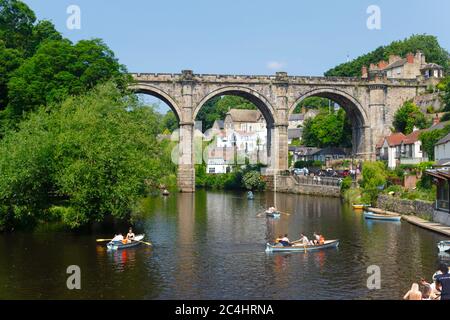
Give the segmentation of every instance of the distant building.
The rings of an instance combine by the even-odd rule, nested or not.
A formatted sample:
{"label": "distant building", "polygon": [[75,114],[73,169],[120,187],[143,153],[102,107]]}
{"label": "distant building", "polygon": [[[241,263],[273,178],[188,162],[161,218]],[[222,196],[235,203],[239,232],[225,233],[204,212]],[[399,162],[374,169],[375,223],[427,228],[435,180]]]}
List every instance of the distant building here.
{"label": "distant building", "polygon": [[[222,173],[229,172],[235,162],[234,157],[236,153],[236,162],[241,163],[247,159],[251,163],[267,163],[267,131],[266,122],[263,116],[259,110],[235,109],[230,109],[224,120],[216,120],[213,125],[212,130],[210,130],[210,139],[214,138],[212,147],[212,151],[208,152],[207,169],[207,173]],[[232,162],[229,153],[231,149],[233,157]],[[224,149],[224,154],[218,151]]]}
{"label": "distant building", "polygon": [[449,133],[435,144],[434,149],[436,165],[441,167],[444,166],[450,166],[450,133]]}
{"label": "distant building", "polygon": [[400,79],[415,79],[419,78],[428,79],[440,79],[444,77],[444,71],[443,67],[433,63],[427,63],[425,55],[419,51],[416,54],[408,53],[405,58],[393,55],[389,56],[389,61],[381,61],[376,64],[371,64],[367,70],[367,66],[363,66],[362,71],[362,78],[375,78]]}
{"label": "distant building", "polygon": [[433,177],[433,182],[436,186],[437,191],[436,194],[435,206],[432,219],[434,221],[445,225],[450,226],[450,208],[449,204],[450,198],[450,190],[449,186],[450,180],[450,172],[449,167],[443,167],[430,170],[426,170],[426,174],[427,174]]}
{"label": "distant building", "polygon": [[376,146],[376,152],[378,160],[384,160],[388,162],[388,167],[392,169],[396,168],[398,164],[417,164],[428,160],[429,159],[423,154],[421,142],[419,136],[422,131],[415,129],[411,134],[405,135],[402,133],[394,133],[383,138]]}
{"label": "distant building", "polygon": [[297,140],[301,139],[303,131],[303,128],[288,128],[288,144],[290,145],[295,139]]}
{"label": "distant building", "polygon": [[319,112],[318,110],[309,108],[303,108],[301,113],[295,113],[290,115],[288,121],[288,128],[291,129],[302,127],[305,121],[309,119],[314,118]]}

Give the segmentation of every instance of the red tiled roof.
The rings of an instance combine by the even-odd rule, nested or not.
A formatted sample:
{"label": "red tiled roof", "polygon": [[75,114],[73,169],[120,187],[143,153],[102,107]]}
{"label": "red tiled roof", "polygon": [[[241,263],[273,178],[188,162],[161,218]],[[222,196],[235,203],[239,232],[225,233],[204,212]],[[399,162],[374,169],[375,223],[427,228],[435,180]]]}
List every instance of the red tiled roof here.
{"label": "red tiled roof", "polygon": [[419,140],[419,136],[422,131],[423,130],[417,130],[406,136],[406,137],[403,141],[404,144],[412,144],[418,141]]}
{"label": "red tiled roof", "polygon": [[387,141],[388,145],[392,147],[393,146],[400,145],[402,142],[406,137],[403,133],[394,133],[390,135],[385,137],[385,138]]}

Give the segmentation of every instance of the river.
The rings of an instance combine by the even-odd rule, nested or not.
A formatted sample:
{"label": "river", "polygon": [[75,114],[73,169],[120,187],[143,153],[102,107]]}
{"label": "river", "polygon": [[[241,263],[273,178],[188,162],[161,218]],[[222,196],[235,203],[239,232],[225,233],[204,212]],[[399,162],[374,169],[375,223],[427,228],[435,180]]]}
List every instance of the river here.
{"label": "river", "polygon": [[[91,232],[78,234],[52,231],[20,232],[0,235],[0,299],[400,299],[413,283],[423,277],[430,279],[442,257],[438,256],[436,242],[445,238],[405,222],[366,221],[362,215],[338,199],[286,194],[277,194],[277,206],[285,213],[279,220],[256,216],[273,203],[273,193],[255,193],[255,200],[249,201],[242,192],[217,192],[200,190],[193,194],[173,194],[168,197],[147,198],[145,202],[145,214],[135,227],[136,233],[144,232],[152,243],[154,247],[142,246],[117,252],[108,252],[104,245],[97,245],[95,239],[111,237],[111,233],[95,229]],[[300,231],[310,236],[314,231],[324,234],[327,239],[341,239],[339,248],[307,253],[265,253],[265,243],[286,232],[292,240],[297,239]],[[68,290],[66,284],[67,277],[66,268],[71,265],[78,265],[81,271],[81,290]],[[367,268],[372,265],[379,266],[381,273],[381,289],[367,289]],[[119,231],[127,233],[123,225]]]}

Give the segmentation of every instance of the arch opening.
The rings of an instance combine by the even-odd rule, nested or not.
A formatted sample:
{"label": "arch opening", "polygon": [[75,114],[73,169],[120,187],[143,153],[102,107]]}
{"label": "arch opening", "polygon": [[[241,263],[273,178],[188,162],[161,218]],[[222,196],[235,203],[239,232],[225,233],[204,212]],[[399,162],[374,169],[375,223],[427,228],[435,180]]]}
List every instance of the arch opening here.
{"label": "arch opening", "polygon": [[208,142],[203,152],[203,163],[207,167],[199,169],[211,174],[216,173],[225,173],[233,171],[236,166],[243,165],[269,166],[271,153],[271,132],[275,123],[273,109],[265,98],[247,88],[234,88],[223,88],[210,93],[198,103],[194,111],[194,117],[197,130],[202,130]]}
{"label": "arch opening", "polygon": [[299,98],[295,102],[289,109],[289,127],[291,128],[292,119],[303,118],[298,113],[306,116],[308,102],[317,97],[321,101],[329,101],[328,110],[326,107],[318,110],[301,124],[301,130],[300,147],[293,147],[289,138],[290,167],[296,161],[318,160],[328,165],[330,159],[344,159],[352,159],[352,167],[354,158],[363,158],[366,156],[367,138],[366,140],[368,118],[365,111],[357,100],[353,97],[345,92],[334,89],[317,89],[304,94]]}

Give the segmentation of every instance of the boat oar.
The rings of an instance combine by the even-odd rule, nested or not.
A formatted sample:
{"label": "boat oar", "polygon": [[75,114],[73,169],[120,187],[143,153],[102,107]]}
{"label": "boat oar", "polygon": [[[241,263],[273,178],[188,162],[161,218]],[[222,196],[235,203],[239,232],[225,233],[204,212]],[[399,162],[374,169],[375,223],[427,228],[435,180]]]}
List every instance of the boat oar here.
{"label": "boat oar", "polygon": [[96,242],[101,242],[110,241],[113,239],[96,239]]}
{"label": "boat oar", "polygon": [[287,215],[290,215],[290,213],[278,211],[279,213]]}
{"label": "boat oar", "polygon": [[135,241],[143,243],[149,246],[153,246],[152,243],[147,242],[139,240],[133,240]]}

